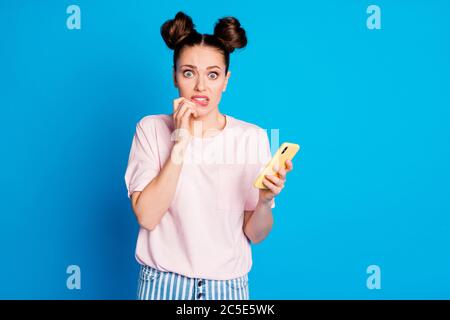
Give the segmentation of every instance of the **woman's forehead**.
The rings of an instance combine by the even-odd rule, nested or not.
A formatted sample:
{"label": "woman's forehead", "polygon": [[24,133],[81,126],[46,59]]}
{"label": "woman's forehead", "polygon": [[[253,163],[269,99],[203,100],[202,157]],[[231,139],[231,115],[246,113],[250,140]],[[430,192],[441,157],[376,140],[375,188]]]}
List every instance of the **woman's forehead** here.
{"label": "woman's forehead", "polygon": [[212,66],[218,66],[223,69],[225,66],[224,62],[224,58],[220,51],[214,48],[207,46],[194,46],[192,47],[187,47],[183,48],[180,54],[178,61],[178,66],[189,65],[194,66],[200,69],[205,69]]}

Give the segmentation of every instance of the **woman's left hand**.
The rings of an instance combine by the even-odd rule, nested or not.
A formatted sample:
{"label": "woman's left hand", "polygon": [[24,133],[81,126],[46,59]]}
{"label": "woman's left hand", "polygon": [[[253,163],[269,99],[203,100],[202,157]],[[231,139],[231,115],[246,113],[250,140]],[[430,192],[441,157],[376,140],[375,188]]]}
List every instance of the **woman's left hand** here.
{"label": "woman's left hand", "polygon": [[286,177],[287,173],[293,170],[293,166],[292,161],[288,160],[286,162],[286,169],[283,165],[279,169],[276,175],[266,175],[262,182],[268,189],[260,189],[259,196],[260,200],[267,201],[267,202],[271,201],[274,197],[278,195],[284,187],[286,181]]}

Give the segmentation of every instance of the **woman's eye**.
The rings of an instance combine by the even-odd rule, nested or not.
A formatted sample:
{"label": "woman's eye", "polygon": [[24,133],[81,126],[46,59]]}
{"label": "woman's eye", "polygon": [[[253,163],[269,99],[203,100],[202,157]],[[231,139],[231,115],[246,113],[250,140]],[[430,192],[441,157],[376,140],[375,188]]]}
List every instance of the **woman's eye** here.
{"label": "woman's eye", "polygon": [[209,74],[209,78],[212,79],[217,79],[218,78],[218,74],[214,72],[213,72]]}
{"label": "woman's eye", "polygon": [[193,72],[188,70],[187,70],[183,72],[183,75],[186,77],[191,78],[193,76]]}

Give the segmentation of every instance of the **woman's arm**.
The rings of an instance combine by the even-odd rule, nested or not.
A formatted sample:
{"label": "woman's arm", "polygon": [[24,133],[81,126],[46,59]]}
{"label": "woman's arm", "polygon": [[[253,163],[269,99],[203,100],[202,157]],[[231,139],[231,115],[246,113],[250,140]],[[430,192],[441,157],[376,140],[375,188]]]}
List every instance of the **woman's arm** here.
{"label": "woman's arm", "polygon": [[137,218],[139,224],[143,227],[149,230],[153,230],[158,224],[168,209],[175,193],[182,166],[183,162],[182,161],[186,147],[186,143],[175,143],[171,151],[171,155],[167,160],[158,175],[141,191],[133,192],[131,196],[133,210]]}
{"label": "woman's arm", "polygon": [[273,218],[271,206],[271,201],[265,201],[260,198],[254,211],[244,211],[244,232],[249,239],[253,243],[258,243],[265,239],[271,230],[273,223]]}
{"label": "woman's arm", "polygon": [[291,161],[287,159],[286,164],[286,168],[283,166],[279,169],[276,176],[267,175],[263,180],[263,184],[269,189],[260,189],[259,194],[259,199],[256,207],[254,211],[244,211],[244,220],[243,231],[252,243],[258,243],[265,239],[271,230],[273,225],[273,219],[271,205],[273,198],[279,194],[284,187],[286,179],[286,174],[293,169],[293,165]]}
{"label": "woman's arm", "polygon": [[171,134],[175,136],[175,142],[172,148],[170,156],[166,161],[161,170],[146,186],[142,191],[133,192],[131,196],[132,207],[139,223],[143,227],[149,230],[153,230],[159,223],[170,206],[174,196],[183,164],[184,155],[191,137],[194,118],[198,115],[194,102],[182,97],[173,100],[173,108],[174,132]]}

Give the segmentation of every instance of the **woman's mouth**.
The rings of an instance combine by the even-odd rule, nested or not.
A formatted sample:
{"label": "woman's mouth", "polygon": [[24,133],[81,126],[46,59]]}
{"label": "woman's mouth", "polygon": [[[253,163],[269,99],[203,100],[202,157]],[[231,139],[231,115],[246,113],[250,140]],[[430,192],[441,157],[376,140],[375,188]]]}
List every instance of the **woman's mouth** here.
{"label": "woman's mouth", "polygon": [[196,95],[191,97],[192,101],[193,101],[197,104],[204,107],[208,105],[209,101],[209,98],[206,96],[205,96]]}

